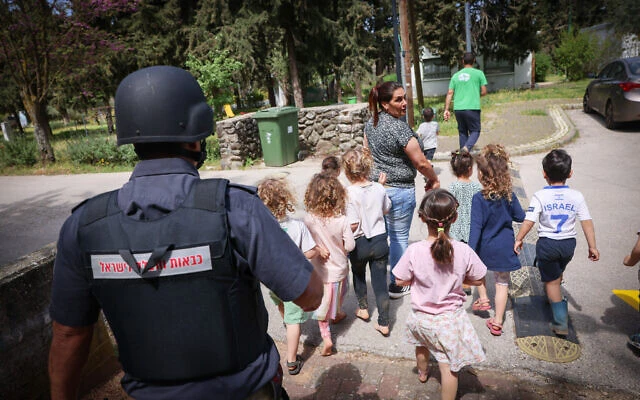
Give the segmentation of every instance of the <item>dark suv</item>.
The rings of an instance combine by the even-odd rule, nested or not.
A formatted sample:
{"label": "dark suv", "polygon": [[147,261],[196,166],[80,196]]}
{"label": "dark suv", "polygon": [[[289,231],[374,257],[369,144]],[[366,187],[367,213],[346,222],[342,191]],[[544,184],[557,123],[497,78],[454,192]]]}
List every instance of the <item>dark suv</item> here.
{"label": "dark suv", "polygon": [[596,112],[604,116],[607,129],[614,129],[619,122],[640,121],[640,56],[615,60],[604,67],[594,80],[590,82],[586,89],[583,99],[583,109],[585,113]]}

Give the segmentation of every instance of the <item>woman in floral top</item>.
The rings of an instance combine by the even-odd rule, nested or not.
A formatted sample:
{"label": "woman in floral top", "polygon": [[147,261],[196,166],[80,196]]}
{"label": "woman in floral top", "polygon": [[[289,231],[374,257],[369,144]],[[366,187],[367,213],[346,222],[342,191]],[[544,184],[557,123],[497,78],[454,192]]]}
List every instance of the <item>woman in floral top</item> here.
{"label": "woman in floral top", "polygon": [[[392,204],[391,210],[385,217],[390,244],[389,261],[392,270],[408,246],[409,232],[416,204],[415,191],[415,180],[418,170],[427,180],[425,190],[439,187],[440,183],[432,165],[425,157],[419,140],[407,123],[399,118],[406,115],[407,103],[403,86],[396,82],[384,82],[374,87],[369,94],[369,107],[372,117],[365,125],[364,145],[370,150],[374,163],[372,180],[377,181],[381,175],[386,177],[385,187]],[[391,298],[399,298],[409,293],[409,286],[401,287],[396,285],[394,275],[390,274],[389,294]]]}

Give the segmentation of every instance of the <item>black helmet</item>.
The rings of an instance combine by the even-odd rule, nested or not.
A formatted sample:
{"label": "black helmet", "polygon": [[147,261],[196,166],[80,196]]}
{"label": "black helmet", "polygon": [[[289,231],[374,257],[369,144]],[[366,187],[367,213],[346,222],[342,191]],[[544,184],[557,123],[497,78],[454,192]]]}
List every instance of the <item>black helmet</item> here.
{"label": "black helmet", "polygon": [[189,143],[200,141],[214,132],[213,110],[207,103],[202,90],[194,77],[188,72],[180,68],[169,66],[152,66],[132,73],[122,80],[116,92],[115,101],[115,109],[118,145],[133,143],[183,142]]}

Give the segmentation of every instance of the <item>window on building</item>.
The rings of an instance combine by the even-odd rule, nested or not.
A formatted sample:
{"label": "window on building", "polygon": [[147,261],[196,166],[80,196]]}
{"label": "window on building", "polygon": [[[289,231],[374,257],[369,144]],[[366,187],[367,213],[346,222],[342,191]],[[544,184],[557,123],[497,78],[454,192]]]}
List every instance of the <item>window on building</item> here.
{"label": "window on building", "polygon": [[423,80],[440,79],[447,79],[451,77],[451,69],[447,63],[443,62],[441,58],[432,58],[428,59],[422,59],[423,71]]}
{"label": "window on building", "polygon": [[483,73],[487,74],[494,73],[514,73],[514,63],[504,60],[496,60],[492,58],[485,58]]}

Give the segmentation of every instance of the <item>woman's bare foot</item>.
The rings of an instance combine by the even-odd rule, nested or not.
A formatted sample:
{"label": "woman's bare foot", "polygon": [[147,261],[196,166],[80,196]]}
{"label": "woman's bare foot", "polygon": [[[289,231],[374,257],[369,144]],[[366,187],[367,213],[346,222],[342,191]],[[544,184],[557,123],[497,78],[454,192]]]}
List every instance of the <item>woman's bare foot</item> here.
{"label": "woman's bare foot", "polygon": [[323,342],[324,344],[323,349],[321,353],[322,356],[328,356],[332,355],[333,347],[333,343],[331,339],[332,338],[323,338]]}
{"label": "woman's bare foot", "polygon": [[367,309],[359,308],[356,312],[355,314],[357,318],[364,320],[366,322],[368,322],[370,320],[370,316]]}
{"label": "woman's bare foot", "polygon": [[388,326],[384,326],[378,325],[376,322],[375,327],[375,329],[383,335],[383,336],[388,337],[390,333],[390,330]]}
{"label": "woman's bare foot", "polygon": [[335,324],[339,323],[340,322],[344,319],[346,318],[346,313],[341,311],[337,314],[335,319],[332,320],[332,323]]}

